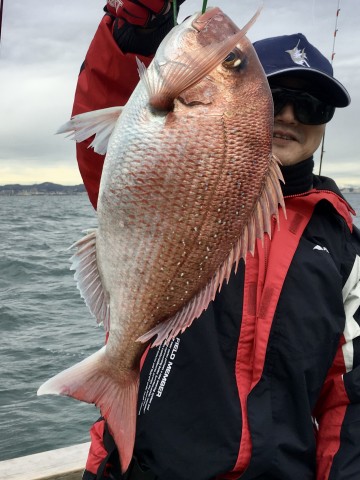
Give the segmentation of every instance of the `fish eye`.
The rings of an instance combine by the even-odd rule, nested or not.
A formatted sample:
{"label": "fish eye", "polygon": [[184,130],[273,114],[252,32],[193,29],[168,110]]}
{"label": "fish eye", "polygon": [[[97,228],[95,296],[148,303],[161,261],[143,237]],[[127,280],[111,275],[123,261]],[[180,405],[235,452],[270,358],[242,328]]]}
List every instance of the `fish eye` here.
{"label": "fish eye", "polygon": [[225,59],[222,64],[226,69],[239,69],[243,66],[244,62],[244,57],[242,53],[239,49],[234,49],[236,50],[231,51]]}

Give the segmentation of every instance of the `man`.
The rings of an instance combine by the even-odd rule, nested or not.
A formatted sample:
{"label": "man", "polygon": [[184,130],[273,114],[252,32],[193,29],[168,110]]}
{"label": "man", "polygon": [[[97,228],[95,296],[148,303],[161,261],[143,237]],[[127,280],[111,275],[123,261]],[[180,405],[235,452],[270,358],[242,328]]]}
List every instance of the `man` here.
{"label": "man", "polygon": [[[313,175],[313,154],[319,145],[327,122],[331,120],[335,107],[346,107],[350,101],[347,91],[334,77],[330,63],[302,34],[265,39],[254,44],[269,80],[274,100],[274,153],[280,158],[286,183],[283,188],[289,220],[280,215],[281,229],[274,229],[272,240],[266,237],[264,245],[243,263],[201,317],[187,330],[167,346],[148,350],[142,367],[134,458],[126,475],[121,475],[117,452],[104,420],[100,419],[91,429],[92,443],[83,480],[108,478],[175,480],[243,479],[247,480],[324,479],[339,480],[360,478],[360,281],[360,234],[352,224],[351,210],[332,180]],[[162,38],[172,26],[172,15],[167,2],[159,0],[124,0],[120,2],[108,2],[105,15],[90,47],[79,77],[73,113],[124,104],[138,80],[134,55],[148,64]],[[103,157],[87,149],[88,141],[77,145],[79,167],[92,203],[96,207]]]}

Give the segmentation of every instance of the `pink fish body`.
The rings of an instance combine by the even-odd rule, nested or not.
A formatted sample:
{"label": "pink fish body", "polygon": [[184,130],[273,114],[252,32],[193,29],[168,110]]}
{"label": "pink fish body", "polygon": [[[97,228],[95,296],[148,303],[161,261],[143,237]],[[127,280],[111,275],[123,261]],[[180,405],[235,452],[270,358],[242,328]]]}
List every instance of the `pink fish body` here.
{"label": "pink fish body", "polygon": [[78,286],[91,312],[110,334],[106,346],[89,358],[52,378],[39,388],[39,394],[53,393],[67,395],[99,406],[119,449],[122,468],[125,472],[131,459],[135,437],[140,359],[150,339],[156,345],[175,337],[192,323],[208,305],[240,259],[255,248],[255,239],[271,231],[270,220],[283,202],[279,185],[280,173],[276,159],[271,154],[273,109],[266,78],[252,45],[241,30],[217,7],[202,15],[196,14],[172,30],[162,43],[147,71],[139,62],[140,80],[126,106],[79,115],[66,124],[60,131],[73,131],[78,142],[96,133],[92,146],[100,153],[107,152],[101,181],[98,208],[98,228],[76,243],[73,265]]}

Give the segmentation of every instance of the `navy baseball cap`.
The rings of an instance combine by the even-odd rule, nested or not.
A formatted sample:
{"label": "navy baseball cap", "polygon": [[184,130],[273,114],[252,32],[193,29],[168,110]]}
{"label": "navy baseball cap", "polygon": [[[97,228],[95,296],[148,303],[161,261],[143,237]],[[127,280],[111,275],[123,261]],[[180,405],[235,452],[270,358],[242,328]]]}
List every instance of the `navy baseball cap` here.
{"label": "navy baseball cap", "polygon": [[295,77],[310,81],[315,95],[320,99],[335,107],[346,107],[350,102],[350,96],[346,89],[339,81],[334,78],[332,65],[322,53],[309,42],[303,34],[297,32],[297,34],[273,37],[264,39],[254,42],[254,47],[270,83],[277,78],[284,77]]}

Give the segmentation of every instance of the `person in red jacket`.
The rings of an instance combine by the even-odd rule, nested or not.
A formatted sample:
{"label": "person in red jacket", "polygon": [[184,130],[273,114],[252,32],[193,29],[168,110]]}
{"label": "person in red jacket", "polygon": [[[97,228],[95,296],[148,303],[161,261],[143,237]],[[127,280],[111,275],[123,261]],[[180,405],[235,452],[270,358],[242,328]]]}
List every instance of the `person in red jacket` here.
{"label": "person in red jacket", "polygon": [[[238,270],[192,327],[165,346],[150,349],[144,359],[141,373],[134,457],[127,472],[122,474],[115,444],[102,417],[91,429],[91,445],[83,479],[178,480],[242,479],[247,480],[340,480],[360,478],[360,281],[360,235],[351,218],[352,210],[331,179],[313,175],[313,155],[321,141],[326,123],[330,121],[336,108],[348,106],[350,99],[348,92],[334,77],[330,63],[301,33],[262,40],[253,44],[268,78],[274,101],[274,153],[280,158],[286,183],[283,187],[288,219],[280,215],[280,229],[273,232],[272,240],[266,237],[264,247],[241,263]],[[125,104],[138,81],[135,56],[148,65],[162,39],[173,26],[171,4],[164,0],[110,0],[80,72],[72,115],[87,111]],[[87,148],[91,140],[77,144],[78,163],[91,203],[96,207],[104,157]]]}

